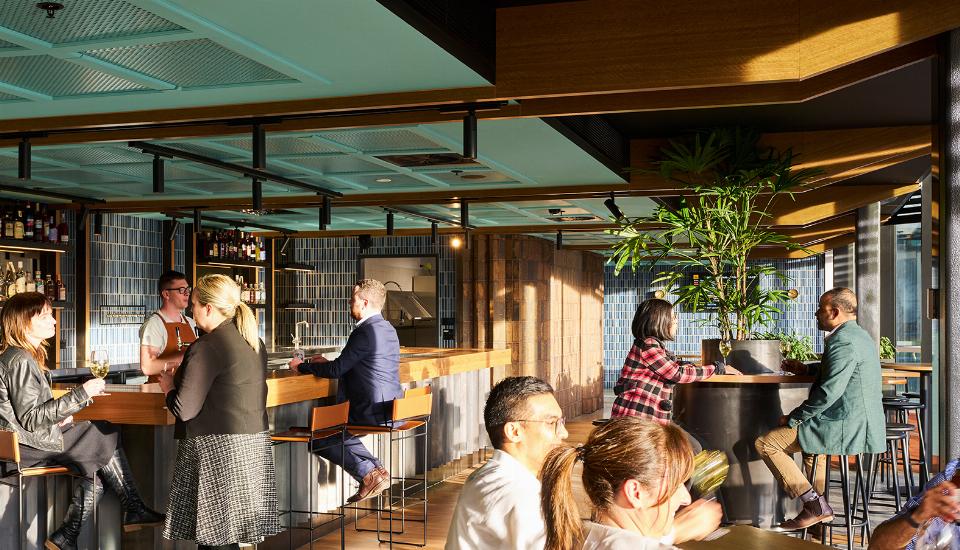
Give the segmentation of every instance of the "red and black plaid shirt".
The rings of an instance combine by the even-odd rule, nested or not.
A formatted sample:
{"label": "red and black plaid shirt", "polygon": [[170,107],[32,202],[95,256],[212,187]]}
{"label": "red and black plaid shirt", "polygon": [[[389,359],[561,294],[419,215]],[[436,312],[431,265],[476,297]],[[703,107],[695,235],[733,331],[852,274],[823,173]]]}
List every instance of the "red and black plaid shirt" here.
{"label": "red and black plaid shirt", "polygon": [[672,386],[681,383],[689,383],[708,378],[714,375],[718,369],[715,364],[700,366],[684,361],[678,361],[674,355],[666,349],[661,341],[652,337],[641,340],[636,340],[627,356],[618,381],[614,389],[617,396],[612,407],[612,417],[631,416],[638,416],[655,420],[662,423],[672,421]]}

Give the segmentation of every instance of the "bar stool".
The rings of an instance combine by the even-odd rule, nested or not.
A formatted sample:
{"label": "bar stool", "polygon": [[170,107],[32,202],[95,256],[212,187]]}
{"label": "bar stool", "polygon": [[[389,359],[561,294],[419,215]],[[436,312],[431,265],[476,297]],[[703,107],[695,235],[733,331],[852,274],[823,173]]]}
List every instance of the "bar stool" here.
{"label": "bar stool", "polygon": [[[315,450],[339,447],[341,454],[341,464],[344,451],[344,442],[349,414],[349,401],[330,406],[316,407],[312,408],[310,427],[293,427],[283,432],[271,434],[271,439],[274,446],[290,443],[304,443],[311,454]],[[289,520],[288,525],[284,526],[281,518],[281,526],[289,531],[288,548],[293,548],[293,530],[309,530],[310,547],[312,550],[314,540],[313,531],[335,521],[339,521],[341,549],[345,548],[345,515],[342,508],[343,498],[342,468],[340,474],[341,497],[337,512],[314,512],[313,507],[313,489],[314,485],[312,464],[308,459],[308,503],[307,510],[295,510],[292,503],[293,483],[292,448],[288,453],[288,509],[279,511],[280,518],[287,514]],[[294,514],[307,514],[307,527],[295,525]],[[335,436],[340,436],[337,441],[317,447],[314,443]],[[315,525],[313,520],[316,517],[333,516]]]}
{"label": "bar stool", "polygon": [[[391,472],[391,487],[384,493],[389,493],[388,498],[381,494],[377,498],[378,506],[365,506],[363,501],[345,505],[345,508],[353,508],[355,512],[355,530],[360,531],[377,532],[378,542],[388,542],[390,547],[395,543],[422,547],[427,545],[428,505],[427,482],[429,439],[429,419],[432,409],[432,394],[429,389],[416,388],[408,391],[411,396],[394,400],[391,418],[391,425],[381,426],[347,425],[346,430],[354,436],[375,435],[385,436],[386,442],[387,467]],[[415,446],[417,438],[422,438],[423,444],[424,470],[421,476],[415,472],[413,476],[405,476],[402,470],[400,475],[393,475],[393,447],[395,442],[398,446],[400,455],[403,456],[403,442],[413,438]],[[404,534],[406,521],[423,522],[422,542],[394,541],[394,534]],[[377,514],[377,522],[376,529],[359,528],[359,511],[373,512]],[[407,507],[422,504],[422,520],[406,518]],[[380,524],[383,514],[388,515],[387,538],[384,538]],[[418,498],[408,495],[410,489],[415,491],[422,486],[422,496]],[[394,495],[393,480],[400,481],[401,486],[398,497]],[[394,527],[394,516],[400,511],[400,526],[398,531]],[[383,498],[387,499],[386,508],[383,503]]]}
{"label": "bar stool", "polygon": [[[21,460],[19,446],[18,434],[12,431],[0,430],[0,462],[11,463],[16,465],[18,507],[18,544],[21,549],[25,548],[25,531],[23,527],[23,478],[53,477],[56,481],[60,476],[77,477],[82,477],[66,466],[33,467],[22,468],[20,464]],[[93,478],[94,487],[93,504],[93,531],[95,539],[99,539],[97,519],[96,474]],[[39,541],[46,539],[46,532],[38,532]],[[4,466],[2,478],[5,478],[13,473],[8,474]]]}
{"label": "bar stool", "polygon": [[[840,487],[843,506],[842,521],[837,521],[836,513],[832,521],[820,523],[821,529],[821,544],[828,544],[833,545],[833,528],[845,528],[847,537],[847,550],[853,550],[854,528],[859,529],[862,545],[866,547],[871,535],[869,513],[869,505],[866,489],[866,480],[862,464],[862,455],[815,455],[808,478],[812,486],[815,479],[818,460],[822,458],[826,460],[825,485],[824,498],[829,502],[831,465],[831,458],[834,456],[838,459],[840,472]],[[851,457],[855,462],[856,473],[852,498],[849,489],[849,474]],[[805,539],[809,529],[802,529],[800,538]],[[858,504],[862,505],[858,514]]]}
{"label": "bar stool", "polygon": [[871,499],[876,490],[876,481],[882,465],[884,471],[889,473],[887,480],[888,486],[892,480],[894,495],[895,509],[898,513],[901,508],[901,498],[898,469],[899,465],[897,456],[898,448],[902,458],[908,498],[912,498],[912,491],[909,480],[910,463],[908,451],[908,434],[916,429],[913,425],[897,423],[887,423],[886,430],[886,437],[887,449],[883,456],[875,457],[870,467],[870,490],[867,497]]}
{"label": "bar stool", "polygon": [[[919,446],[920,480],[918,487],[924,487],[929,478],[929,472],[927,464],[927,458],[922,416],[926,405],[918,401],[909,400],[904,393],[905,399],[897,402],[884,402],[884,411],[893,413],[895,422],[903,424],[909,424],[909,414],[911,411],[915,414],[916,426]],[[913,485],[913,478],[911,469],[910,474],[910,481],[912,487]],[[907,447],[909,453],[909,435],[907,441]]]}

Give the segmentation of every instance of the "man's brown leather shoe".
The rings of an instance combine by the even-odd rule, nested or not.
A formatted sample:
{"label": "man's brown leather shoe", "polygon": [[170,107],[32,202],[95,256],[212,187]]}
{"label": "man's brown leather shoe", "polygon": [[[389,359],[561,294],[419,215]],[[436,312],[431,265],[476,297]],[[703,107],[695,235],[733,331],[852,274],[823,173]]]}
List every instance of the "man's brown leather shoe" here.
{"label": "man's brown leather shoe", "polygon": [[818,498],[803,503],[803,507],[797,517],[787,520],[780,524],[781,529],[786,530],[797,530],[804,529],[822,522],[833,520],[834,512],[829,504],[823,496],[818,496]]}
{"label": "man's brown leather shoe", "polygon": [[379,495],[390,486],[390,475],[383,467],[378,467],[367,474],[361,481],[360,486],[356,494],[348,498],[347,503],[353,503]]}

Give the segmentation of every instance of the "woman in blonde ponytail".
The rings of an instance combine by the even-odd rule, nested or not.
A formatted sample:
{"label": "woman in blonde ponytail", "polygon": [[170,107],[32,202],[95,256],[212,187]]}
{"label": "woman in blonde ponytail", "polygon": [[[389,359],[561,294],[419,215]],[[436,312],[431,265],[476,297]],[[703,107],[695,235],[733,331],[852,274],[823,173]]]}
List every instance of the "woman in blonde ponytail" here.
{"label": "woman in blonde ponytail", "polygon": [[[613,420],[592,432],[585,444],[580,447],[561,446],[549,452],[541,471],[541,504],[546,526],[546,550],[628,550],[661,550],[673,548],[674,517],[678,507],[690,504],[690,497],[683,484],[692,471],[692,452],[684,432],[672,424],[663,424],[634,417],[621,417]],[[572,488],[573,469],[578,460],[583,466],[583,487],[593,507],[590,521],[582,522]],[[718,515],[710,525],[698,526],[712,532],[720,520]]]}
{"label": "woman in blonde ponytail", "polygon": [[280,531],[275,482],[275,472],[266,412],[266,350],[259,338],[255,315],[240,299],[240,286],[224,275],[206,275],[199,280],[193,290],[191,301],[196,324],[206,332],[191,345],[175,375],[163,372],[160,380],[168,408],[176,418],[175,437],[180,440],[164,536],[169,539],[194,541],[201,548],[239,548],[238,543],[255,544]]}

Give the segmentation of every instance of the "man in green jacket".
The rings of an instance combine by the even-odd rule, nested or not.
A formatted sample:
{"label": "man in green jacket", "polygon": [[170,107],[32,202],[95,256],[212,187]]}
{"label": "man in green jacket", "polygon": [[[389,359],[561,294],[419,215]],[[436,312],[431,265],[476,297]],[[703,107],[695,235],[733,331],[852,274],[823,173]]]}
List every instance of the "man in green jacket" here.
{"label": "man in green jacket", "polygon": [[811,469],[814,455],[851,455],[865,453],[882,453],[885,449],[885,421],[882,404],[881,385],[881,369],[877,342],[856,322],[857,297],[849,288],[835,288],[823,294],[815,314],[819,329],[827,332],[821,364],[808,365],[792,360],[785,361],[782,368],[789,372],[816,376],[807,399],[787,415],[780,417],[779,427],[758,438],[754,443],[763,460],[791,496],[801,500],[802,508],[798,516],[780,524],[783,529],[802,529],[833,518],[833,511],[824,496],[826,460],[820,458],[813,486],[791,457],[793,453],[803,452],[807,472]]}

